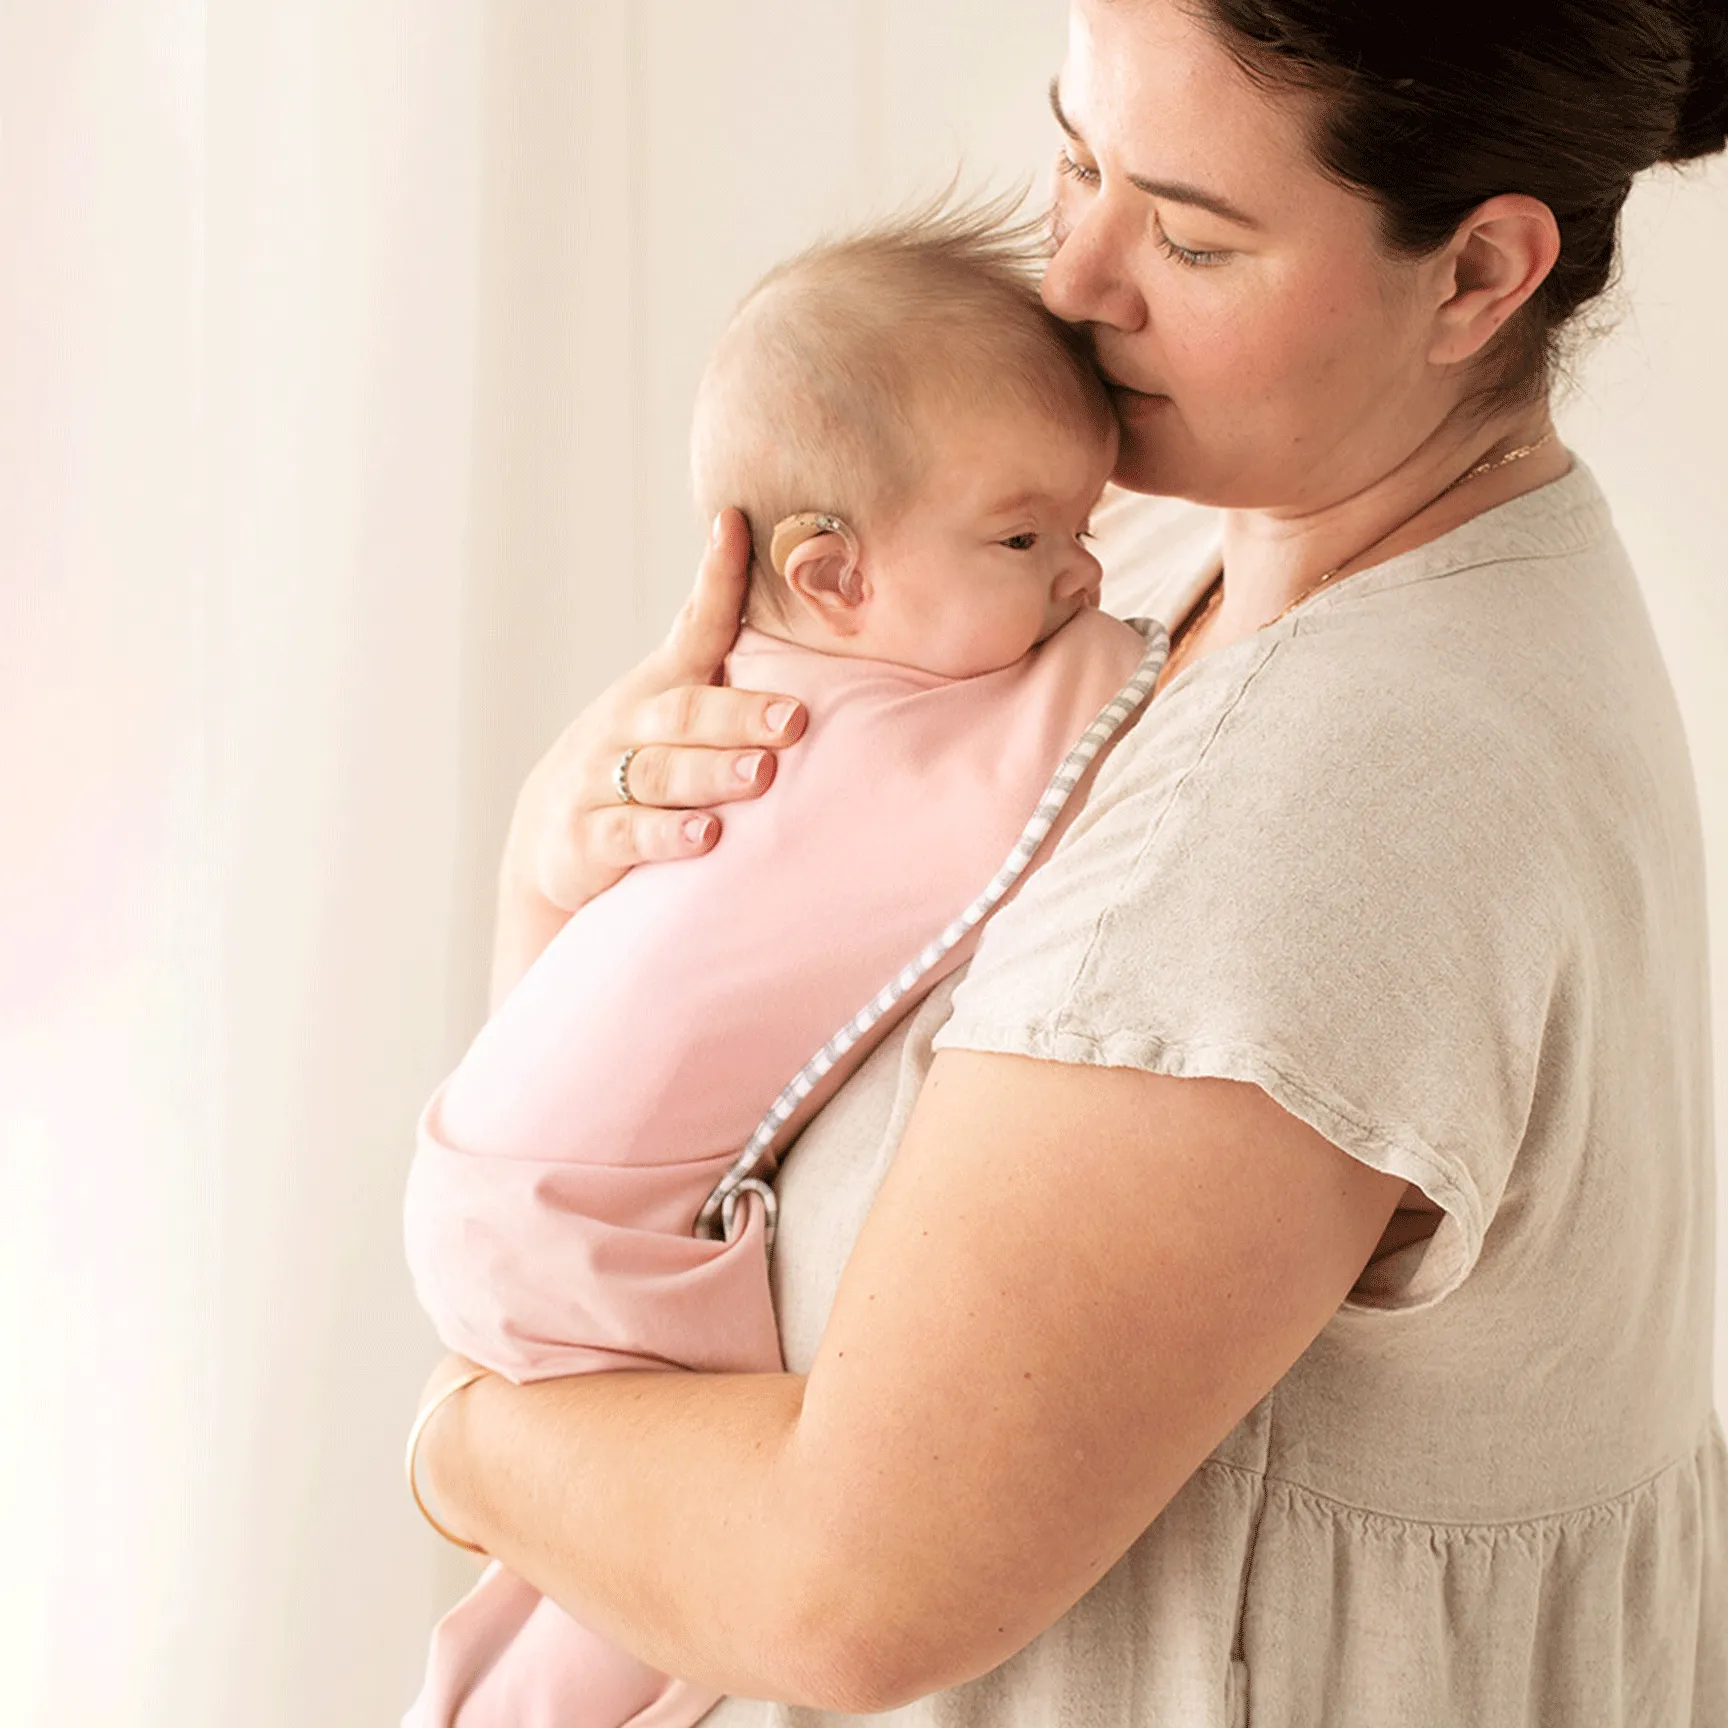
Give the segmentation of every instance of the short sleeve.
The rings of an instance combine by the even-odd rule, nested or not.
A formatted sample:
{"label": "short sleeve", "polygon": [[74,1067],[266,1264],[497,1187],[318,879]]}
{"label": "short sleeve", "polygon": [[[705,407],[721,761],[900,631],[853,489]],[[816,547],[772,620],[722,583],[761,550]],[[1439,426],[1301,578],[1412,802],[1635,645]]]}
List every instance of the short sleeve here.
{"label": "short sleeve", "polygon": [[1356,1159],[1416,1184],[1445,1214],[1431,1241],[1401,1260],[1398,1286],[1357,1299],[1372,1307],[1414,1308],[1437,1302],[1466,1278],[1506,1187],[1529,1118],[1557,988],[1565,877],[1552,829],[1562,820],[1548,773],[1465,654],[1375,652],[1371,618],[1249,641],[1198,663],[1161,693],[1104,766],[1087,806],[1048,863],[989,925],[936,1046],[1252,1083]]}

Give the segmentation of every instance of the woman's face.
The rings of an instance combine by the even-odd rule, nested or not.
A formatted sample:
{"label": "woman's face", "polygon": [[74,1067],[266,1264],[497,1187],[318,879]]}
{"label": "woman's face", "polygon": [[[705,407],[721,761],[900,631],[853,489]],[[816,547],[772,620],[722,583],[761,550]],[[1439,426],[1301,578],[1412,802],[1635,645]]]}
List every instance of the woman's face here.
{"label": "woman's face", "polygon": [[1230,507],[1300,512],[1336,502],[1381,478],[1432,433],[1454,404],[1459,386],[1427,361],[1437,306],[1446,296],[1440,264],[1394,258],[1381,245],[1376,206],[1323,175],[1308,144],[1313,99],[1260,87],[1176,0],[1073,0],[1068,56],[1053,93],[1065,133],[1053,217],[1057,248],[1044,281],[1044,298],[1055,314],[1091,326],[1098,363],[1113,383],[1124,434],[1116,477],[1123,485]]}

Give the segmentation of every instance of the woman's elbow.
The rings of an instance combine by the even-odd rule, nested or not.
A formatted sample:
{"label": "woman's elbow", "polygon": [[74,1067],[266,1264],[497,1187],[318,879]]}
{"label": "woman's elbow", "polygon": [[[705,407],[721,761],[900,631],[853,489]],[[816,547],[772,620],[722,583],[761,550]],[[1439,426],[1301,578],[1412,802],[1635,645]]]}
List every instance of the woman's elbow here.
{"label": "woman's elbow", "polygon": [[788,1693],[783,1702],[844,1715],[867,1715],[890,1711],[989,1671],[1035,1635],[1034,1628],[1018,1639],[978,1600],[922,1601],[915,1566],[880,1570],[858,1565],[856,1555],[836,1554],[804,1570],[772,1639]]}
{"label": "woman's elbow", "polygon": [[783,1676],[779,1701],[793,1706],[845,1716],[877,1714],[901,1707],[943,1687],[915,1642],[895,1635],[873,1635],[859,1622],[839,1630],[799,1620],[779,1642],[776,1666]]}

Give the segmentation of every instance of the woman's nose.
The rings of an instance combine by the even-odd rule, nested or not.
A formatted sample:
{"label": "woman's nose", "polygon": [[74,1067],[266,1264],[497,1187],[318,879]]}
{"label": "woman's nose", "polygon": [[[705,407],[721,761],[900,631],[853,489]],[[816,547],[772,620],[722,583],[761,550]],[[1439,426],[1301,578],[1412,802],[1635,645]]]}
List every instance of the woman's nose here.
{"label": "woman's nose", "polygon": [[1097,196],[1080,209],[1078,220],[1064,231],[1059,226],[1060,242],[1046,267],[1041,286],[1043,302],[1054,315],[1069,323],[1104,325],[1127,332],[1138,331],[1146,320],[1145,302],[1126,271],[1122,236],[1116,232],[1116,213],[1105,196]]}

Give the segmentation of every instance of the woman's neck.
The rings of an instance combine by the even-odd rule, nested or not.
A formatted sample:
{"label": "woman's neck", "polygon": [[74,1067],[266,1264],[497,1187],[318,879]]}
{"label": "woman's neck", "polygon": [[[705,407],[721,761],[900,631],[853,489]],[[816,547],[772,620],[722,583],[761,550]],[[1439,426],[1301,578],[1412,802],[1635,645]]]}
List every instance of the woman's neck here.
{"label": "woman's neck", "polygon": [[1224,517],[1224,592],[1205,629],[1211,646],[1222,646],[1263,627],[1307,595],[1331,572],[1333,581],[1429,543],[1481,513],[1563,476],[1572,462],[1557,439],[1525,456],[1462,480],[1476,466],[1537,443],[1552,427],[1545,400],[1464,429],[1442,428],[1399,467],[1353,495],[1311,512],[1230,510]]}

